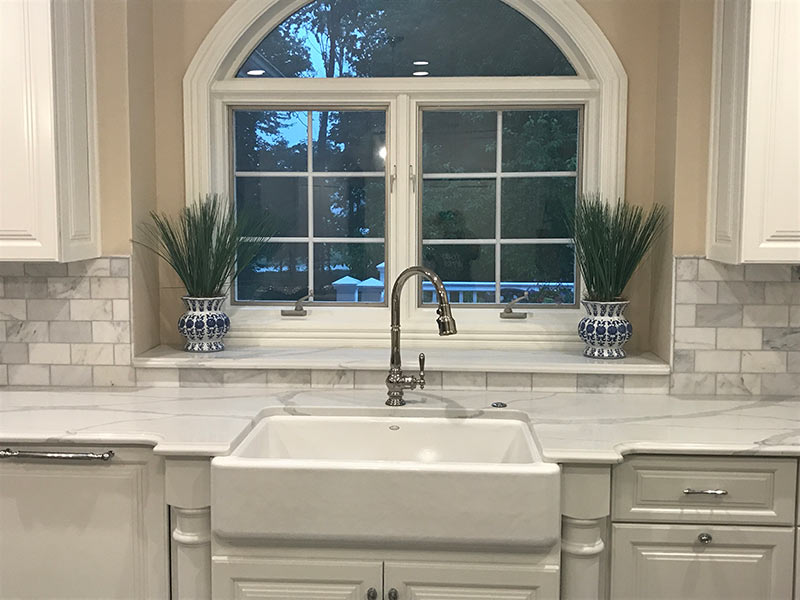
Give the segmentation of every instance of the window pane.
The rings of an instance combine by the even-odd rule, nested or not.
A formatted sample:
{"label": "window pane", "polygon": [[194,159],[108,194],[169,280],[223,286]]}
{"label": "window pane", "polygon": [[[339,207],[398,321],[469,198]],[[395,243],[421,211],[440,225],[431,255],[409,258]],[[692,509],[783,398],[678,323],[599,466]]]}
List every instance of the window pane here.
{"label": "window pane", "polygon": [[[436,272],[443,281],[452,302],[463,303],[495,303],[494,245],[464,244],[453,244],[451,245],[423,245],[423,259],[424,265]],[[423,302],[432,302],[432,287],[422,282]]]}
{"label": "window pane", "polygon": [[313,171],[383,171],[385,167],[386,145],[386,113],[382,111],[316,111],[312,113],[313,125]]}
{"label": "window pane", "polygon": [[307,149],[308,143],[307,112],[292,112],[268,110],[260,111],[234,110],[235,148],[235,167],[237,171],[307,171]]}
{"label": "window pane", "polygon": [[385,180],[381,178],[367,178],[350,177],[346,178],[314,178],[314,229],[316,237],[383,237],[385,228]]}
{"label": "window pane", "polygon": [[504,179],[502,183],[501,230],[502,238],[566,238],[570,237],[566,224],[567,215],[572,214],[571,210],[576,200],[575,177],[561,178],[540,177],[536,178]]}
{"label": "window pane", "polygon": [[270,243],[263,254],[256,257],[242,272],[237,279],[236,299],[242,301],[258,300],[289,301],[298,299],[308,294],[308,243]]}
{"label": "window pane", "polygon": [[529,303],[574,303],[574,280],[575,276],[574,253],[572,246],[551,244],[531,244],[529,245],[503,245],[501,249],[501,302],[507,302],[529,290]]}
{"label": "window pane", "polygon": [[549,111],[504,111],[503,118],[502,170],[506,172],[576,171],[577,166],[578,110],[551,110]]}
{"label": "window pane", "polygon": [[317,0],[300,9],[267,35],[239,69],[238,77],[407,77],[420,71],[435,76],[481,76],[576,75],[574,70],[564,55],[542,30],[521,14],[500,0],[393,0],[389,3],[370,0]]}
{"label": "window pane", "polygon": [[270,215],[275,237],[305,237],[308,233],[308,177],[236,177],[236,207],[239,214],[245,211],[265,211]]}
{"label": "window pane", "polygon": [[423,180],[423,200],[422,205],[423,239],[448,239],[495,238],[495,180],[459,179],[447,180]]}
{"label": "window pane", "polygon": [[496,166],[497,113],[493,111],[456,112],[452,111],[423,111],[423,145],[422,149],[424,173],[460,173],[495,172]]}
{"label": "window pane", "polygon": [[314,245],[314,301],[341,302],[382,303],[384,298],[384,243],[319,243]]}

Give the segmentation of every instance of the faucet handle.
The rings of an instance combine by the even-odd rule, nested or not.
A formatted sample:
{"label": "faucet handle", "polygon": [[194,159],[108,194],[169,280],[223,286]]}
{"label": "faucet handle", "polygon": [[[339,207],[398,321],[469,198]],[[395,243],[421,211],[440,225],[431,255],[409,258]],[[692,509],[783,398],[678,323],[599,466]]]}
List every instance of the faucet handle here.
{"label": "faucet handle", "polygon": [[419,357],[419,377],[418,384],[420,389],[424,389],[425,385],[425,376],[424,372],[425,362],[425,354],[420,352]]}

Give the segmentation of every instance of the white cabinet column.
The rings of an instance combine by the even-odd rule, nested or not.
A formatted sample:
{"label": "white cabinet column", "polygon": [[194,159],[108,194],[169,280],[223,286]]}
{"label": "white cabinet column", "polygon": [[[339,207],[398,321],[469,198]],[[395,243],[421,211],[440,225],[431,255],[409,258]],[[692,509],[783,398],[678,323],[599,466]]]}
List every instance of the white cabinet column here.
{"label": "white cabinet column", "polygon": [[172,524],[172,597],[178,600],[211,600],[210,495],[210,458],[169,458],[166,462],[166,499],[171,508]]}
{"label": "white cabinet column", "polygon": [[562,536],[561,559],[561,600],[601,600],[606,597],[607,577],[605,571],[608,518],[610,514],[610,468],[604,465],[596,466],[565,465],[562,469]]}

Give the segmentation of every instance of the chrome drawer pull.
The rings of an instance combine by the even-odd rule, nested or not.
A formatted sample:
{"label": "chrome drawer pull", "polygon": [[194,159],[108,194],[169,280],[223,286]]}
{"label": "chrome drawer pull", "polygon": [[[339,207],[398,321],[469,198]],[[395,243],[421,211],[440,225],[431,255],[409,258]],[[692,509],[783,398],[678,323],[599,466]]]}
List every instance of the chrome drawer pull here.
{"label": "chrome drawer pull", "polygon": [[690,488],[683,489],[683,494],[688,495],[702,495],[723,496],[728,494],[727,490],[720,489],[716,489],[698,490]]}
{"label": "chrome drawer pull", "polygon": [[8,448],[0,450],[0,458],[39,459],[72,460],[84,460],[88,461],[93,460],[109,461],[115,454],[113,450],[108,450],[102,453],[94,453],[90,452],[82,453],[60,452],[38,451],[18,451]]}
{"label": "chrome drawer pull", "polygon": [[698,541],[703,544],[706,545],[711,543],[713,539],[711,534],[705,532],[698,534]]}

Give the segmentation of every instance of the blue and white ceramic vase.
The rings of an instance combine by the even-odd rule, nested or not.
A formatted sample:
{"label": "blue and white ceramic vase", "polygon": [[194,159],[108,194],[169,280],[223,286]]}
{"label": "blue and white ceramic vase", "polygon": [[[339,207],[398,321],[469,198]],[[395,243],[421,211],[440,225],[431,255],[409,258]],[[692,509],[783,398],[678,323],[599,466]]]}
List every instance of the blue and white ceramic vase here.
{"label": "blue and white ceramic vase", "polygon": [[216,352],[224,349],[223,338],[230,328],[230,318],[221,310],[226,297],[201,298],[184,296],[183,300],[187,309],[178,322],[178,330],[186,339],[184,350],[190,352]]}
{"label": "blue and white ceramic vase", "polygon": [[628,301],[608,302],[600,302],[583,300],[582,303],[587,312],[587,316],[581,319],[578,326],[579,335],[586,345],[583,355],[590,358],[611,359],[624,358],[626,354],[623,347],[632,335],[633,329],[631,324],[623,314],[629,303]]}

